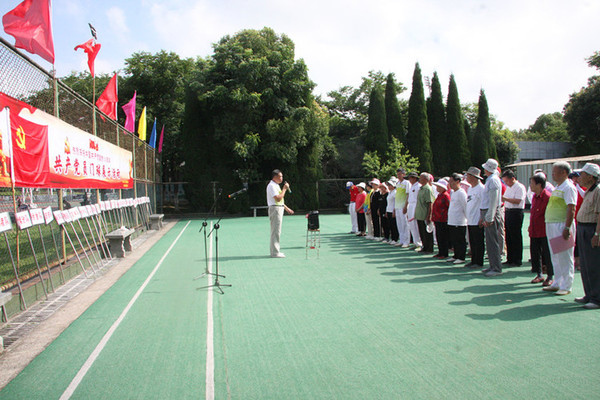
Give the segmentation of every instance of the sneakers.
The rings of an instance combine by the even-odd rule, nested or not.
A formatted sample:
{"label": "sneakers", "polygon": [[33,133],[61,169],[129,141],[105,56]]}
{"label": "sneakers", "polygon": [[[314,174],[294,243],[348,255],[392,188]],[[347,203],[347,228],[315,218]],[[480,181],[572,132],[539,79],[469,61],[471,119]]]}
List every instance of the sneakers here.
{"label": "sneakers", "polygon": [[270,256],[273,258],[284,258],[286,257],[285,254],[280,252],[281,253],[278,253]]}
{"label": "sneakers", "polygon": [[410,245],[408,244],[402,244],[401,247],[404,248],[410,248]]}
{"label": "sneakers", "polygon": [[447,262],[452,263],[457,260],[453,257],[449,257],[444,260]]}
{"label": "sneakers", "polygon": [[455,265],[460,265],[465,263],[465,260],[455,259],[452,263]]}
{"label": "sneakers", "polygon": [[493,270],[491,270],[484,274],[486,275],[483,276],[489,277],[493,277],[497,276],[502,275],[502,272]]}
{"label": "sneakers", "polygon": [[417,247],[415,248],[414,249],[415,252],[420,252],[422,249],[422,247]]}
{"label": "sneakers", "polygon": [[542,291],[553,292],[558,292],[559,290],[560,289],[556,286],[551,285],[549,286],[543,287]]}
{"label": "sneakers", "polygon": [[555,295],[562,296],[567,295],[571,293],[571,291],[569,290],[560,289],[555,292]]}
{"label": "sneakers", "polygon": [[587,304],[588,302],[586,298],[584,297],[578,297],[573,300],[576,302],[582,304]]}
{"label": "sneakers", "polygon": [[393,246],[397,244],[397,242],[393,240],[392,240],[387,243]]}
{"label": "sneakers", "polygon": [[587,309],[600,309],[600,305],[597,304],[592,302],[587,302],[583,307]]}

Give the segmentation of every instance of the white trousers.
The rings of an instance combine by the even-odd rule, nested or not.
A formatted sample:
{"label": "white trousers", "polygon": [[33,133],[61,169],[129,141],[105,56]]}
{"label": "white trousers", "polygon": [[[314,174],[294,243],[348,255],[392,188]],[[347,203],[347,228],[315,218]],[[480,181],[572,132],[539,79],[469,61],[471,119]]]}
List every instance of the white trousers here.
{"label": "white trousers", "polygon": [[409,203],[407,209],[407,213],[408,225],[410,232],[412,236],[412,240],[414,244],[420,247],[422,246],[422,242],[420,236],[416,218],[415,217],[416,203]]}
{"label": "white trousers", "polygon": [[355,206],[355,202],[350,202],[348,207],[348,211],[350,215],[352,228],[351,231],[353,233],[358,233],[358,228],[357,215]]}
{"label": "white trousers", "polygon": [[[559,223],[546,223],[546,233],[548,240],[554,272],[554,281],[553,286],[557,287],[561,290],[571,291],[574,278],[574,247],[559,253],[554,253],[550,244],[551,239],[562,235],[565,225],[563,221]],[[570,230],[574,238],[576,234],[575,222],[573,223]]]}
{"label": "white trousers", "polygon": [[410,230],[408,222],[407,214],[403,214],[403,209],[395,208],[395,218],[399,235],[398,242],[403,245],[410,245]]}
{"label": "white trousers", "polygon": [[270,222],[271,231],[270,242],[270,252],[273,257],[279,253],[280,253],[280,238],[282,225],[282,221],[284,212],[284,207],[280,206],[269,206],[268,210]]}

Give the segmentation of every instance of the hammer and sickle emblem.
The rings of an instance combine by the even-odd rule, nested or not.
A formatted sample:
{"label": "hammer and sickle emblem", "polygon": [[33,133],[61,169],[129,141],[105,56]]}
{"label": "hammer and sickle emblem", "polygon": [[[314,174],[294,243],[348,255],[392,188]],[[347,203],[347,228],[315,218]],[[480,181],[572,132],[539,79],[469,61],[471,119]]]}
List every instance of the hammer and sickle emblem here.
{"label": "hammer and sickle emblem", "polygon": [[21,125],[19,127],[16,132],[16,142],[18,147],[22,149],[26,149],[25,132]]}

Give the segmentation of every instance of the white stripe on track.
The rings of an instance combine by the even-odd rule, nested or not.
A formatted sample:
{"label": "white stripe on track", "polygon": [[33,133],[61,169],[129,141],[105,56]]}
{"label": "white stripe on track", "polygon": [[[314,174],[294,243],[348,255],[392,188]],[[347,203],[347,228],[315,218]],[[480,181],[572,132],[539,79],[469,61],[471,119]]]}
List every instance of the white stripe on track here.
{"label": "white stripe on track", "polygon": [[188,222],[160,260],[144,282],[129,302],[123,311],[104,336],[83,365],[60,398],[60,400],[66,400],[71,397],[105,346],[128,313],[138,298],[149,283],[170,252],[178,241],[190,223],[191,221]]}
{"label": "white stripe on track", "polygon": [[[215,384],[214,379],[214,340],[213,336],[214,332],[213,322],[213,291],[210,287],[208,290],[207,307],[207,323],[206,362],[206,391],[205,396],[206,400],[214,400],[214,388]],[[209,244],[208,261],[208,272],[212,272],[212,252],[213,242],[211,238]],[[207,281],[209,286],[212,284],[211,279],[211,275],[207,275]]]}

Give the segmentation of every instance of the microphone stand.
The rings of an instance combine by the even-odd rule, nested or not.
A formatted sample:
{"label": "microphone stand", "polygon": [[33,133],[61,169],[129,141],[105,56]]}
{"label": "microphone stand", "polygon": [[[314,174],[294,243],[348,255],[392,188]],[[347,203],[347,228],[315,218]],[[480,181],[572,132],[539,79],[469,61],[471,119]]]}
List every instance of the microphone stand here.
{"label": "microphone stand", "polygon": [[200,275],[192,279],[197,280],[207,275],[214,275],[214,273],[210,272],[208,266],[207,238],[210,234],[207,234],[208,219],[216,207],[217,202],[222,192],[222,189],[219,189],[218,193],[214,200],[213,204],[207,215],[206,219],[202,222],[202,226],[199,231],[204,233],[204,238],[205,260],[205,272]]}
{"label": "microphone stand", "polygon": [[219,277],[225,278],[225,276],[219,274],[218,238],[218,231],[220,227],[219,223],[222,218],[221,216],[215,225],[214,225],[212,230],[207,234],[208,238],[215,231],[215,262],[216,266],[215,273],[209,273],[215,276],[214,284],[198,288],[197,290],[204,289],[212,288],[216,288],[221,294],[225,294],[221,287],[231,287],[231,284],[220,284]]}

